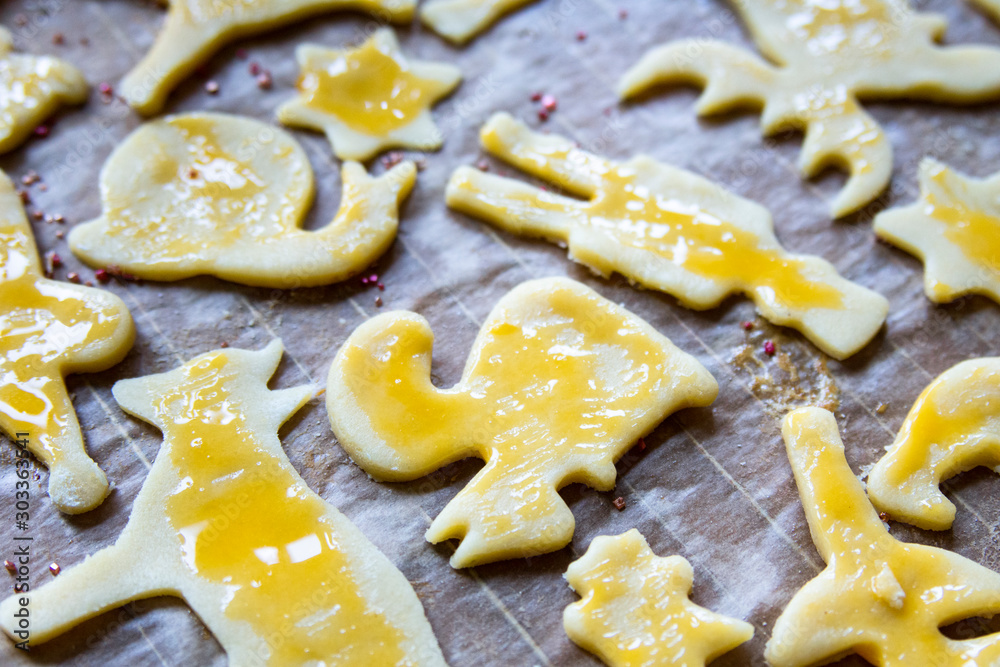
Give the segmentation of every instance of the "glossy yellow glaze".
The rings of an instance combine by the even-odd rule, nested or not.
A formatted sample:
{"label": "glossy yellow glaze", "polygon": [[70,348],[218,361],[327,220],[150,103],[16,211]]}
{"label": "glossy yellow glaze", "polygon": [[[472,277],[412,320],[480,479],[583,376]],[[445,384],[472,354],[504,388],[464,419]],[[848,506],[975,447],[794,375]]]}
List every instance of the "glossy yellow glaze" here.
{"label": "glossy yellow glaze", "polygon": [[110,338],[123,326],[123,315],[120,304],[108,298],[101,292],[44,279],[27,225],[0,220],[0,428],[10,434],[29,432],[32,450],[48,466],[58,463],[62,456],[59,440],[75,421],[74,411],[62,378],[63,366],[71,362],[73,357]]}
{"label": "glossy yellow glaze", "polygon": [[869,49],[876,47],[885,41],[885,26],[892,22],[887,2],[876,0],[784,0],[774,4],[783,5],[781,12],[785,15],[785,26],[794,37],[803,43],[810,53],[818,57],[835,53],[843,54],[851,48],[865,47]]}
{"label": "glossy yellow glaze", "polygon": [[333,60],[315,58],[304,66],[298,84],[302,103],[306,108],[334,116],[353,130],[373,136],[385,136],[411,123],[432,105],[440,95],[443,87],[441,82],[420,78],[413,73],[408,65],[375,39],[370,39],[357,49],[339,53]]}
{"label": "glossy yellow glaze", "polygon": [[[788,257],[779,247],[763,247],[757,236],[729,222],[717,218],[693,203],[664,198],[645,184],[635,168],[628,163],[615,165],[590,159],[587,166],[599,173],[599,182],[593,197],[578,206],[567,208],[564,199],[544,192],[537,196],[523,197],[523,201],[550,211],[571,213],[575,223],[607,234],[612,242],[650,252],[700,276],[749,292],[758,287],[769,288],[777,303],[792,308],[840,308],[843,302],[841,292],[828,285],[805,278],[802,273],[802,262]],[[526,159],[542,163],[549,160],[566,161],[571,151],[561,150],[546,151],[536,148],[528,153]],[[503,139],[492,132],[484,132],[483,145],[491,152],[503,155],[508,152]],[[477,196],[492,201],[493,194],[484,191]],[[576,150],[574,156],[584,155]]]}
{"label": "glossy yellow glaze", "polygon": [[953,553],[940,549],[900,542],[890,535],[867,499],[861,484],[846,462],[832,413],[815,408],[797,410],[786,417],[783,432],[801,498],[815,543],[828,568],[799,591],[777,622],[765,656],[773,666],[821,664],[853,652],[874,664],[891,667],[931,664],[947,667],[994,664],[1000,652],[1000,634],[966,642],[953,642],[940,633],[938,627],[969,617],[999,612],[1000,579],[996,574]]}
{"label": "glossy yellow glaze", "polygon": [[748,640],[753,634],[753,627],[746,623],[720,616],[694,604],[687,597],[691,589],[693,572],[689,563],[680,556],[665,558],[656,556],[638,531],[632,530],[622,535],[596,538],[584,556],[572,564],[566,574],[568,583],[583,599],[567,608],[563,623],[568,635],[575,643],[599,656],[611,667],[704,667],[706,662]]}
{"label": "glossy yellow glaze", "polygon": [[[273,638],[277,632],[281,641],[268,641],[273,652],[267,665],[337,664],[342,665],[396,665],[404,662],[400,631],[388,623],[382,614],[369,609],[353,578],[351,565],[338,545],[338,536],[326,516],[325,504],[300,481],[278,457],[256,442],[256,434],[246,426],[243,406],[229,393],[234,371],[227,370],[225,352],[202,357],[185,368],[185,381],[157,401],[157,421],[164,425],[172,462],[182,482],[165,502],[168,519],[176,531],[185,562],[198,575],[229,588],[223,612],[232,619],[249,623],[261,637]],[[227,506],[239,507],[235,514],[223,512]]]}
{"label": "glossy yellow glaze", "polygon": [[944,234],[946,238],[960,249],[969,261],[994,274],[1000,274],[1000,217],[976,209],[965,203],[965,197],[950,186],[952,173],[947,168],[942,168],[931,177],[940,194],[930,191],[925,198],[925,214],[945,224]]}

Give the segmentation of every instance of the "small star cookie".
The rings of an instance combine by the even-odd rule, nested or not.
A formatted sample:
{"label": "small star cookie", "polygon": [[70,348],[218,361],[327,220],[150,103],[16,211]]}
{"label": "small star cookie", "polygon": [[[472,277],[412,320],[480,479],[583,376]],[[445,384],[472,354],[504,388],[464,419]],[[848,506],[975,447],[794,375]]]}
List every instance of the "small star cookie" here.
{"label": "small star cookie", "polygon": [[1000,664],[1000,633],[960,641],[947,638],[938,628],[967,618],[1000,614],[1000,575],[948,550],[901,542],[892,537],[869,502],[861,484],[848,465],[833,413],[817,408],[799,408],[785,417],[782,432],[812,537],[827,567],[794,596],[775,624],[764,655],[771,667],[802,667],[823,665],[852,653],[879,667],[912,667],[919,664],[940,667],[968,667]]}
{"label": "small star cookie", "polygon": [[881,127],[861,106],[859,99],[905,98],[960,103],[1000,98],[1000,49],[984,46],[940,46],[935,43],[943,34],[947,24],[942,16],[915,12],[905,0],[748,0],[734,3],[767,61],[736,47],[716,41],[680,40],[652,50],[625,74],[618,87],[622,98],[631,98],[657,84],[698,82],[706,87],[696,109],[700,115],[722,112],[751,102],[762,105],[762,129],[767,136],[791,129],[806,132],[799,168],[807,178],[830,165],[843,167],[850,175],[846,185],[830,206],[833,217],[845,216],[871,202],[889,183],[893,165],[892,148]]}
{"label": "small star cookie", "polygon": [[30,645],[46,642],[76,624],[134,600],[161,595],[179,596],[193,609],[224,648],[232,665],[313,665],[446,666],[417,596],[403,574],[346,518],[307,486],[284,454],[277,433],[279,427],[317,393],[312,385],[274,391],[266,387],[282,356],[282,344],[276,340],[261,351],[226,349],[204,354],[167,373],[120,381],[114,387],[114,396],[125,411],[160,428],[165,436],[154,464],[135,501],[129,521],[117,541],[41,587],[9,597],[0,604],[0,627],[13,638],[23,639],[14,614],[21,606],[30,608]]}
{"label": "small star cookie", "polygon": [[362,11],[372,14],[384,22],[409,22],[413,15],[417,0],[170,0],[164,25],[149,52],[123,79],[121,87],[122,95],[131,107],[143,115],[154,115],[162,109],[170,92],[187,76],[225,44],[237,38],[259,34],[322,13],[338,11]]}
{"label": "small star cookie", "polygon": [[533,1],[534,0],[430,0],[421,6],[420,14],[422,22],[438,34],[456,44],[466,43],[501,17]]}
{"label": "small star cookie", "polygon": [[68,238],[71,251],[92,266],[114,265],[141,278],[170,281],[205,274],[248,285],[288,288],[331,284],[363,270],[388,249],[398,230],[398,208],[413,187],[416,171],[413,161],[405,161],[378,178],[371,178],[360,164],[348,161],[342,168],[343,188],[339,213],[329,225],[315,232],[300,229],[313,195],[313,174],[305,153],[288,133],[248,118],[212,113],[194,113],[167,117],[144,124],[115,149],[101,172],[102,217],[74,228]]}
{"label": "small star cookie", "polygon": [[602,536],[594,539],[584,556],[570,565],[566,573],[568,583],[583,599],[567,607],[564,613],[564,628],[573,642],[598,656],[610,667],[705,667],[706,663],[747,641],[754,635],[753,626],[745,622],[722,616],[694,604],[688,599],[693,584],[693,568],[682,556],[658,557],[652,552],[643,536],[636,529],[614,537]]}
{"label": "small star cookie", "polygon": [[[132,346],[134,331],[131,315],[123,302],[108,291],[45,279],[30,225],[24,213],[22,202],[10,180],[0,171],[0,430],[31,452],[50,469],[48,494],[59,511],[76,515],[99,506],[109,492],[107,477],[86,453],[83,437],[64,379],[64,374],[103,371],[118,363]],[[18,478],[28,479],[28,459],[17,455]]]}
{"label": "small star cookie", "polygon": [[88,87],[83,75],[78,69],[65,61],[51,56],[36,56],[13,53],[13,40],[9,31],[0,26],[0,153],[8,152],[19,145],[62,104],[81,104],[87,100]]}
{"label": "small star cookie", "polygon": [[446,188],[448,206],[514,233],[541,237],[568,246],[570,258],[605,276],[617,271],[636,283],[674,295],[689,308],[706,309],[719,305],[729,294],[744,293],[752,298],[763,316],[772,322],[796,328],[827,354],[842,360],[864,347],[880,330],[888,311],[888,303],[882,296],[840,277],[832,265],[817,257],[786,253],[775,237],[770,213],[759,205],[739,197],[706,179],[641,155],[625,162],[614,162],[578,149],[569,139],[533,132],[506,114],[497,114],[482,128],[481,139],[485,149],[522,170],[553,183],[576,197],[567,196],[467,167],[457,169]]}
{"label": "small star cookie", "polygon": [[875,507],[896,519],[930,530],[945,530],[951,527],[956,513],[956,507],[938,488],[942,481],[966,470],[979,466],[996,469],[1000,464],[1000,357],[969,360],[956,365],[935,379],[917,398],[888,453],[879,461],[869,474],[868,493]]}
{"label": "small star cookie", "polygon": [[919,201],[909,206],[881,212],[875,217],[874,230],[879,237],[922,259],[925,264],[924,288],[928,298],[937,303],[946,303],[964,295],[978,293],[1000,302],[1000,173],[983,180],[967,177],[932,159],[927,158],[920,164],[919,179],[921,193]]}
{"label": "small star cookie", "polygon": [[711,405],[719,388],[709,372],[644,321],[577,282],[552,277],[524,283],[503,297],[481,327],[460,382],[446,391],[434,387],[430,378],[433,335],[427,322],[416,313],[388,312],[361,324],[339,351],[328,374],[327,407],[334,433],[351,458],[370,475],[385,482],[417,479],[451,462],[476,455],[487,464],[433,521],[425,537],[433,544],[454,538],[462,540],[450,561],[454,568],[553,552],[572,539],[575,518],[557,491],[567,483],[580,482],[599,490],[611,490],[616,476],[614,461],[667,416],[680,408]]}
{"label": "small star cookie", "polygon": [[299,96],[279,109],[277,118],[286,125],[305,127],[325,132],[339,159],[365,161],[391,146],[436,151],[442,144],[442,134],[432,120],[430,109],[461,82],[461,70],[449,64],[407,60],[401,51],[394,32],[385,27],[377,31],[359,48],[347,50],[334,50],[308,44],[298,47],[296,54],[301,70],[298,86]]}

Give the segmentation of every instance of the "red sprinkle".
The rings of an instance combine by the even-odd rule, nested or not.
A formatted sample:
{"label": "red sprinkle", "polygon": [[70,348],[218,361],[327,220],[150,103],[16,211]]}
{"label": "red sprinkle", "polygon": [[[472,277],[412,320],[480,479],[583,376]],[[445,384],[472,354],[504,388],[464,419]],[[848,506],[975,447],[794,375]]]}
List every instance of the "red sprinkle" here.
{"label": "red sprinkle", "polygon": [[542,97],[541,102],[546,111],[553,112],[557,109],[558,104],[556,98],[552,95],[547,94]]}
{"label": "red sprinkle", "polygon": [[624,9],[620,9],[618,13],[618,16],[620,20],[625,20],[628,16],[628,10]]}
{"label": "red sprinkle", "polygon": [[489,171],[489,163],[484,159],[482,159],[477,162],[476,166],[480,171],[487,172]]}
{"label": "red sprinkle", "polygon": [[382,307],[384,301],[380,298],[382,297],[377,297],[375,301],[375,306],[378,307]]}
{"label": "red sprinkle", "polygon": [[109,96],[113,94],[113,88],[110,83],[105,82],[99,83],[99,91],[102,95]]}
{"label": "red sprinkle", "polygon": [[647,446],[645,441],[644,438],[640,438],[638,444],[639,451],[643,451],[645,450]]}
{"label": "red sprinkle", "polygon": [[34,129],[34,134],[39,137],[44,138],[48,136],[50,132],[50,128],[46,125],[40,125]]}
{"label": "red sprinkle", "polygon": [[69,282],[77,284],[81,284],[81,280],[79,274],[75,272],[69,272],[66,277]]}
{"label": "red sprinkle", "polygon": [[225,341],[223,341],[220,345],[221,348],[227,348],[229,347],[229,343]]}
{"label": "red sprinkle", "polygon": [[539,110],[538,113],[538,117],[540,121],[544,122],[548,120],[549,116],[548,112],[544,110]]}
{"label": "red sprinkle", "polygon": [[53,35],[52,40],[53,44],[60,45],[64,44],[65,40],[64,33],[58,32]]}
{"label": "red sprinkle", "polygon": [[236,57],[242,60],[242,59],[246,59],[248,55],[246,49],[242,48],[238,48],[235,53]]}
{"label": "red sprinkle", "polygon": [[537,102],[541,100],[543,96],[541,92],[536,92],[532,94],[530,98],[532,102]]}
{"label": "red sprinkle", "polygon": [[585,31],[581,30],[577,32],[576,37],[577,41],[585,41],[587,38],[587,34]]}
{"label": "red sprinkle", "polygon": [[49,569],[53,576],[57,576],[61,571],[61,567],[56,563],[54,562],[49,565],[48,569]]}
{"label": "red sprinkle", "polygon": [[18,193],[22,201],[22,203],[26,205],[31,203],[30,195],[27,190],[20,190]]}
{"label": "red sprinkle", "polygon": [[370,283],[377,283],[378,281],[378,275],[376,274],[372,274],[368,279]]}
{"label": "red sprinkle", "polygon": [[258,88],[266,90],[271,89],[273,82],[272,76],[269,71],[264,71],[256,77],[256,81]]}
{"label": "red sprinkle", "polygon": [[5,569],[12,574],[16,572],[16,567],[13,562],[9,560],[5,560],[4,565]]}
{"label": "red sprinkle", "polygon": [[95,277],[98,281],[102,283],[106,283],[110,281],[111,277],[107,270],[102,268],[95,271]]}
{"label": "red sprinkle", "polygon": [[61,258],[58,253],[53,252],[50,258],[51,264],[53,268],[57,268],[61,267],[63,263]]}
{"label": "red sprinkle", "polygon": [[249,63],[248,69],[249,73],[253,76],[258,76],[261,72],[261,66],[255,60]]}
{"label": "red sprinkle", "polygon": [[384,291],[385,289],[384,283],[378,282],[377,285],[378,290],[380,291]]}
{"label": "red sprinkle", "polygon": [[773,356],[776,352],[776,346],[772,341],[768,340],[764,342],[764,352],[769,356]]}
{"label": "red sprinkle", "polygon": [[748,331],[753,329],[755,327],[754,326],[753,322],[749,321],[744,321],[740,324],[743,329]]}
{"label": "red sprinkle", "polygon": [[626,500],[622,497],[617,497],[613,502],[613,506],[620,511],[624,510],[626,507]]}
{"label": "red sprinkle", "polygon": [[205,85],[205,89],[208,93],[213,95],[219,92],[220,87],[217,81],[213,80],[209,80]]}

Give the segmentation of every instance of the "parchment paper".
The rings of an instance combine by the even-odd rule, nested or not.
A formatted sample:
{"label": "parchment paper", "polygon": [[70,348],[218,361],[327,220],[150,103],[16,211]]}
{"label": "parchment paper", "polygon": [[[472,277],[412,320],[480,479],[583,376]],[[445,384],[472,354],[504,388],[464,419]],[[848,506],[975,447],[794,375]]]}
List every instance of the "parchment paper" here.
{"label": "parchment paper", "polygon": [[[849,461],[860,475],[881,456],[916,396],[931,378],[962,359],[1000,353],[1000,307],[979,297],[935,307],[922,295],[920,262],[873,239],[869,216],[882,207],[914,199],[916,164],[928,153],[977,176],[1000,170],[1000,105],[952,107],[912,103],[866,105],[886,130],[897,154],[892,193],[866,213],[835,223],[826,216],[827,202],[844,181],[835,171],[812,183],[801,182],[794,168],[802,137],[762,140],[756,114],[698,121],[690,88],[657,93],[638,105],[618,106],[612,84],[649,47],[680,37],[718,38],[753,48],[744,29],[722,0],[542,0],[502,21],[465,49],[453,48],[419,26],[398,29],[405,51],[413,57],[453,61],[464,70],[465,82],[435,113],[447,138],[443,151],[427,156],[414,193],[405,206],[399,238],[375,269],[387,287],[383,294],[354,280],[332,287],[288,292],[243,287],[208,278],[174,283],[110,284],[131,308],[139,333],[126,361],[106,373],[72,377],[69,382],[91,454],[116,486],[101,508],[79,517],[61,516],[48,502],[44,467],[32,503],[33,587],[52,577],[45,566],[52,561],[67,569],[117,538],[161,441],[160,432],[120,412],[109,391],[115,380],[167,370],[222,343],[257,349],[278,335],[288,351],[273,385],[324,384],[329,362],[353,328],[375,312],[376,295],[390,308],[411,309],[429,318],[436,335],[434,378],[446,387],[457,380],[478,326],[503,293],[529,278],[567,274],[639,314],[706,365],[720,382],[720,397],[711,409],[685,411],[668,420],[620,463],[617,491],[603,494],[575,485],[562,491],[578,520],[572,546],[550,555],[455,572],[448,564],[451,546],[426,544],[423,530],[482,464],[467,460],[411,484],[384,485],[373,482],[338,448],[321,401],[311,403],[281,431],[285,450],[309,485],[348,516],[413,582],[448,660],[453,666],[596,665],[597,661],[568,641],[561,627],[562,608],[577,599],[561,576],[596,536],[639,528],[659,555],[682,554],[695,565],[694,601],[756,625],[755,639],[714,663],[721,666],[763,665],[762,649],[784,604],[823,565],[811,542],[778,430],[782,408],[805,401],[836,403]],[[682,308],[671,297],[592,276],[553,245],[503,234],[445,208],[442,193],[451,169],[480,160],[476,131],[492,111],[506,110],[537,125],[534,91],[555,94],[560,106],[546,126],[616,159],[642,152],[702,174],[771,208],[779,237],[789,249],[823,255],[845,276],[888,296],[892,306],[886,330],[864,351],[824,373],[819,353],[794,332],[777,332],[761,323],[749,337],[739,323],[755,317],[750,302],[737,298],[702,314]],[[50,135],[0,159],[0,166],[16,179],[34,168],[49,189],[32,188],[33,209],[66,216],[67,225],[34,223],[41,252],[57,250],[70,271],[94,275],[74,259],[55,232],[99,215],[98,171],[112,148],[141,121],[120,102],[103,103],[96,87],[102,80],[115,84],[149,46],[164,14],[155,3],[132,0],[10,0],[0,8],[0,22],[14,30],[20,50],[63,55],[82,68],[95,88],[88,106],[60,114]],[[0,640],[0,664],[226,665],[224,653],[197,618],[177,599],[144,600],[93,619],[25,655]],[[204,69],[221,87],[214,97],[204,91],[205,78],[194,77],[171,97],[167,112],[208,109],[246,114],[272,123],[276,107],[291,95],[297,72],[292,50],[305,40],[333,46],[359,41],[374,23],[361,15],[341,14],[311,21],[227,48]],[[948,548],[1000,570],[996,532],[1000,478],[978,469],[946,485],[960,509],[953,530],[931,534],[893,523],[899,538]],[[340,193],[339,166],[322,135],[294,131],[313,161],[318,191],[309,226],[318,227],[333,218]],[[962,0],[927,0],[915,5],[949,16],[948,42],[1000,43],[1000,29]],[[13,553],[13,446],[0,443],[0,551]],[[247,70],[251,60],[272,71],[274,89],[261,91]],[[763,360],[763,339],[776,337],[785,362]],[[628,504],[623,512],[611,505],[619,494]]]}

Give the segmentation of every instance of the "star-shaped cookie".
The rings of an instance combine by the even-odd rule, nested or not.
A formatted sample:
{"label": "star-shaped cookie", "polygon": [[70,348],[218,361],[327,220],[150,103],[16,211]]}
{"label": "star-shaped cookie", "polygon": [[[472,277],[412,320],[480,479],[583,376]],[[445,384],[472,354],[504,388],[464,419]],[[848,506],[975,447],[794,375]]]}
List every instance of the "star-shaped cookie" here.
{"label": "star-shaped cookie", "polygon": [[415,183],[416,167],[410,160],[373,179],[358,162],[346,162],[341,169],[343,186],[339,212],[331,223],[315,232],[300,229],[313,197],[313,173],[303,149],[287,132],[249,118],[213,113],[194,113],[167,117],[146,123],[133,133],[111,154],[101,173],[102,217],[75,227],[68,236],[71,251],[92,266],[116,265],[125,271],[149,280],[177,280],[198,275],[212,275],[241,284],[285,288],[325,285],[345,279],[369,266],[388,249],[397,234],[400,205]]}
{"label": "star-shaped cookie", "polygon": [[925,265],[924,287],[927,297],[936,303],[945,303],[967,294],[983,294],[1000,303],[1000,172],[987,179],[970,178],[931,158],[927,158],[921,163],[919,173],[920,199],[912,205],[880,212],[875,219],[874,230],[879,237],[922,259]]}
{"label": "star-shaped cookie", "polygon": [[796,593],[775,624],[764,655],[772,667],[802,667],[824,665],[854,652],[879,667],[953,667],[990,666],[1000,664],[1000,632],[967,640],[951,640],[938,628],[961,620],[1000,613],[1000,575],[948,550],[901,542],[891,536],[867,498],[861,483],[848,465],[833,413],[817,408],[799,408],[785,417],[782,433],[813,540],[828,567]]}
{"label": "star-shaped cookie", "polygon": [[121,92],[130,106],[143,115],[154,115],[162,109],[170,92],[201,63],[230,41],[272,30],[311,16],[334,11],[362,11],[372,14],[384,22],[407,22],[412,18],[417,0],[169,0],[169,5],[164,25],[150,50],[122,81]]}
{"label": "star-shaped cookie", "polygon": [[[15,640],[29,639],[31,646],[52,639],[78,623],[137,599],[166,595],[183,598],[225,649],[231,665],[276,667],[337,665],[446,667],[444,660],[418,598],[406,578],[347,518],[308,487],[289,462],[276,432],[317,393],[314,386],[303,386],[273,391],[266,387],[283,354],[280,340],[259,351],[228,349],[206,353],[169,372],[121,381],[114,386],[114,397],[125,411],[156,426],[165,434],[157,457],[134,503],[129,520],[117,541],[40,587],[17,593],[0,603],[0,627]],[[30,626],[26,631],[15,614],[22,607],[30,610]]]}
{"label": "star-shaped cookie", "polygon": [[0,26],[0,154],[9,151],[21,144],[34,130],[63,104],[81,104],[87,99],[88,87],[83,75],[78,69],[65,61],[51,56],[37,56],[13,53],[13,41],[10,32]]}
{"label": "star-shaped cookie", "polygon": [[889,182],[893,165],[892,148],[880,125],[862,108],[860,100],[892,98],[925,99],[938,102],[965,103],[1000,98],[1000,48],[979,45],[942,47],[935,43],[945,32],[946,20],[940,15],[915,12],[906,0],[741,0],[732,4],[746,22],[765,60],[729,44],[710,40],[679,40],[650,51],[624,75],[618,87],[622,98],[632,98],[654,85],[696,82],[705,88],[696,108],[699,114],[719,113],[751,103],[762,107],[762,131],[768,135],[794,129],[806,132],[799,167],[806,178],[829,166],[840,166],[850,173],[847,184],[831,204],[831,214],[839,218],[873,201]]}
{"label": "star-shaped cookie", "polygon": [[457,569],[505,559],[543,554],[562,548],[573,538],[574,516],[557,490],[574,481],[602,490],[612,489],[616,474],[614,462],[669,414],[681,408],[710,405],[719,390],[713,377],[697,360],[680,350],[646,322],[579,283],[568,279],[549,278],[526,282],[507,294],[484,321],[460,381],[450,389],[437,389],[430,378],[433,335],[427,321],[413,312],[386,313],[362,323],[338,352],[328,375],[327,406],[334,434],[354,461],[377,480],[404,481],[422,477],[453,461],[475,456],[487,461],[485,466],[433,521],[425,537],[432,543],[461,539],[450,563]]}
{"label": "star-shaped cookie", "polygon": [[834,267],[820,257],[790,254],[777,242],[770,213],[758,204],[742,198],[701,177],[641,155],[620,163],[583,151],[567,138],[533,132],[507,114],[495,114],[480,131],[483,148],[518,168],[558,186],[560,193],[464,166],[455,171],[445,192],[448,206],[517,234],[541,237],[568,247],[570,258],[605,276],[618,272],[635,282],[676,296],[685,306],[697,309],[713,308],[734,292],[750,296],[763,316],[772,322],[796,328],[827,354],[842,360],[864,347],[881,328],[889,308],[885,297],[840,277]]}
{"label": "star-shaped cookie", "polygon": [[402,52],[394,32],[388,28],[378,29],[360,48],[336,50],[309,44],[299,46],[296,55],[301,71],[298,85],[299,95],[278,110],[278,118],[282,123],[325,132],[333,147],[334,152],[340,159],[365,161],[391,146],[433,151],[441,147],[443,138],[429,111],[441,99],[452,92],[461,80],[461,71],[451,64],[408,60]]}
{"label": "star-shaped cookie", "polygon": [[[50,469],[48,493],[57,509],[74,515],[98,507],[109,491],[107,477],[85,451],[83,436],[64,379],[65,374],[106,370],[120,361],[131,347],[135,335],[132,320],[125,303],[108,291],[46,279],[20,198],[10,180],[0,171],[0,430],[29,450]],[[18,459],[19,477],[28,459]],[[25,466],[22,479],[27,479],[28,470]]]}
{"label": "star-shaped cookie", "polygon": [[443,37],[457,44],[466,43],[501,17],[533,1],[534,0],[430,0],[421,5],[420,14],[422,22]]}
{"label": "star-shaped cookie", "polygon": [[682,556],[659,557],[654,554],[643,536],[636,529],[614,537],[601,536],[594,539],[584,556],[570,565],[565,576],[571,588],[584,599],[565,608],[563,620],[565,630],[573,642],[598,656],[610,667],[705,667],[706,663],[747,641],[753,636],[754,628],[748,623],[719,615],[692,603],[688,598],[693,584],[693,568]]}
{"label": "star-shaped cookie", "polygon": [[979,466],[997,469],[1000,464],[1000,357],[968,360],[952,367],[933,381],[917,398],[890,449],[869,473],[868,492],[874,506],[897,520],[905,521],[924,529],[945,530],[951,527],[956,513],[955,505],[938,489],[942,481],[966,470]]}

